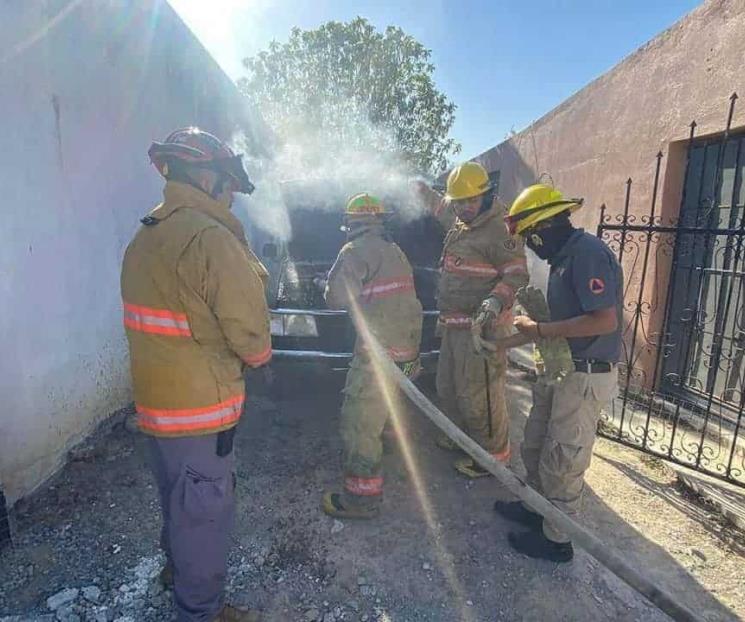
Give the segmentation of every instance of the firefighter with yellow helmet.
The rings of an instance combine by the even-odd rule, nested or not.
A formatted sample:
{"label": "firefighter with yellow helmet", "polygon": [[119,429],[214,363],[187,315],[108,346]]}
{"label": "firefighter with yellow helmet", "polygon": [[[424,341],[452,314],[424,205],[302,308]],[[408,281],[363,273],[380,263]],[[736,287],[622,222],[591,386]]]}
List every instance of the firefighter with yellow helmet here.
{"label": "firefighter with yellow helmet", "polygon": [[[445,196],[441,196],[424,183],[417,182],[415,189],[429,206],[433,214],[448,231],[444,241],[438,297],[439,325],[442,339],[436,380],[438,396],[447,415],[499,461],[508,463],[510,458],[509,423],[505,398],[506,358],[503,352],[490,354],[482,348],[483,339],[490,340],[508,335],[512,318],[511,311],[516,291],[529,282],[523,243],[510,237],[503,221],[504,208],[497,200],[495,190],[484,167],[475,162],[467,162],[454,168],[448,176]],[[489,474],[468,456],[456,460],[455,468],[468,477],[478,478]],[[458,450],[447,437],[441,437],[436,444],[445,449]]]}
{"label": "firefighter with yellow helmet", "polygon": [[421,337],[422,307],[416,296],[412,267],[402,250],[388,236],[384,220],[389,215],[380,199],[368,193],[362,193],[352,197],[347,204],[345,214],[345,228],[348,238],[330,271],[324,297],[330,309],[348,309],[357,330],[355,350],[345,384],[340,426],[344,448],[343,485],[341,492],[328,491],[323,495],[322,508],[325,513],[338,518],[372,518],[378,515],[383,493],[382,458],[383,448],[381,436],[391,413],[385,394],[397,402],[397,394],[382,368],[374,364],[373,355],[365,337],[368,331],[375,337],[393,360],[411,378],[419,371],[419,349]]}
{"label": "firefighter with yellow helmet", "polygon": [[[566,198],[557,190],[541,183],[525,189],[515,200],[506,219],[510,232],[521,237],[535,254],[550,265],[547,295],[551,321],[537,322],[526,316],[515,317],[514,323],[519,333],[502,341],[499,346],[506,348],[533,342],[540,348],[544,340],[566,339],[571,351],[572,363],[560,381],[540,376],[533,389],[533,404],[526,426],[521,452],[530,484],[570,517],[579,514],[584,482],[584,474],[590,463],[597,425],[601,410],[613,396],[617,385],[617,364],[620,358],[623,297],[623,272],[615,256],[601,239],[571,225],[569,214],[582,205],[582,199]],[[509,534],[511,547],[528,556],[558,562],[571,561],[574,550],[568,536],[558,527],[519,501],[496,501],[495,510],[506,518],[530,528],[527,532]]]}

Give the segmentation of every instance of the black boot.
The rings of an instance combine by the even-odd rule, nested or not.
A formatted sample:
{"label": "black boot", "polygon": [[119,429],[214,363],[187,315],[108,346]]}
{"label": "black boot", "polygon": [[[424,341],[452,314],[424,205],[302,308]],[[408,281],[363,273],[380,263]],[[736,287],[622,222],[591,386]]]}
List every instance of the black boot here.
{"label": "black boot", "polygon": [[174,590],[174,577],[173,566],[170,560],[167,560],[165,565],[162,569],[159,575],[159,579],[164,589],[169,590]]}
{"label": "black boot", "polygon": [[522,502],[518,501],[507,502],[499,500],[495,502],[493,507],[496,512],[504,518],[511,521],[525,526],[532,529],[539,529],[542,527],[543,517],[539,514],[526,509]]}
{"label": "black boot", "polygon": [[348,508],[343,505],[341,501],[341,494],[328,491],[322,496],[322,509],[326,514],[335,518],[362,519],[368,519],[375,518],[379,515],[380,509],[379,504],[367,506],[353,507]]}
{"label": "black boot", "polygon": [[559,563],[563,563],[570,562],[573,558],[573,547],[571,542],[563,543],[559,543],[548,540],[542,532],[529,531],[520,533],[512,532],[508,534],[508,541],[512,548],[521,553],[529,557],[536,559],[542,559]]}

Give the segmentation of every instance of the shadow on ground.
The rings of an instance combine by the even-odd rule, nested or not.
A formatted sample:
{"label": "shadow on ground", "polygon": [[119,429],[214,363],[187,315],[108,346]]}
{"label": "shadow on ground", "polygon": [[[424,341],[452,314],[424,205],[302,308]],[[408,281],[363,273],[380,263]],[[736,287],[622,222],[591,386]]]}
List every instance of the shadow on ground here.
{"label": "shadow on ground", "polygon": [[[601,620],[663,620],[667,618],[602,568],[595,560],[579,551],[575,563],[563,566],[530,560],[510,552],[505,536],[514,527],[492,513],[492,500],[508,495],[494,480],[464,481],[452,468],[453,456],[433,447],[434,429],[422,415],[405,410],[401,418],[412,460],[408,467],[400,445],[386,455],[384,512],[376,522],[334,522],[318,510],[322,490],[340,485],[339,384],[307,382],[278,402],[261,397],[253,401],[237,434],[239,507],[230,562],[230,599],[263,607],[270,620],[377,620],[381,622],[536,620],[596,621]],[[111,601],[142,558],[156,555],[160,517],[151,478],[145,466],[144,439],[119,428],[103,439],[89,460],[69,464],[52,485],[18,507],[18,543],[0,559],[0,614],[36,614],[45,611],[45,598],[65,587],[97,584]],[[620,518],[590,490],[588,524],[665,585],[706,620],[731,620],[733,615],[667,553]],[[519,443],[530,396],[526,382],[512,374],[509,400],[513,413],[513,441]],[[169,613],[161,594],[159,602],[142,602],[138,620],[167,620]]]}

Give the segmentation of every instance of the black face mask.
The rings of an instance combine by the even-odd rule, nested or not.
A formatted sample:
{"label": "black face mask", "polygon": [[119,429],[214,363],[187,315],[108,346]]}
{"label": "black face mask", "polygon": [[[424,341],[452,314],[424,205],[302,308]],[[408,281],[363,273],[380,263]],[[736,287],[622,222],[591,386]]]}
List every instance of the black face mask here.
{"label": "black face mask", "polygon": [[574,227],[569,223],[564,223],[551,227],[536,230],[527,233],[526,240],[526,245],[540,258],[550,262],[553,257],[555,257],[564,246],[574,231]]}

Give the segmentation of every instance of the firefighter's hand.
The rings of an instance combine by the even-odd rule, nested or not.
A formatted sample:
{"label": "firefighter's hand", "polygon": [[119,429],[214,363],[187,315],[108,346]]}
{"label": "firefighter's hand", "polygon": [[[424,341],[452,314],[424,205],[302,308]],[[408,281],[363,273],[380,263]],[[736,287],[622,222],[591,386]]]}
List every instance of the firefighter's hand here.
{"label": "firefighter's hand", "polygon": [[518,316],[514,318],[513,325],[520,333],[534,340],[540,338],[538,330],[538,323],[534,321],[527,316]]}
{"label": "firefighter's hand", "polygon": [[472,333],[475,335],[481,335],[485,326],[497,317],[502,312],[503,308],[501,301],[494,297],[491,296],[483,301],[476,315],[472,324]]}
{"label": "firefighter's hand", "polygon": [[318,290],[322,292],[324,292],[326,288],[328,282],[326,278],[319,276],[317,276],[313,278],[313,283]]}
{"label": "firefighter's hand", "polygon": [[404,363],[397,362],[396,364],[403,372],[409,380],[414,381],[418,378],[422,371],[421,361],[420,358],[415,359],[415,360]]}
{"label": "firefighter's hand", "polygon": [[472,341],[474,349],[477,355],[488,357],[493,355],[499,351],[498,345],[491,341],[485,339],[478,334],[472,334]]}
{"label": "firefighter's hand", "polygon": [[496,351],[495,346],[483,337],[484,327],[500,314],[502,310],[502,302],[492,296],[483,301],[472,323],[471,330],[473,347],[478,355],[488,356]]}
{"label": "firefighter's hand", "polygon": [[479,310],[479,315],[492,316],[490,317],[495,318],[503,311],[503,305],[501,301],[494,296],[490,296],[483,301]]}

